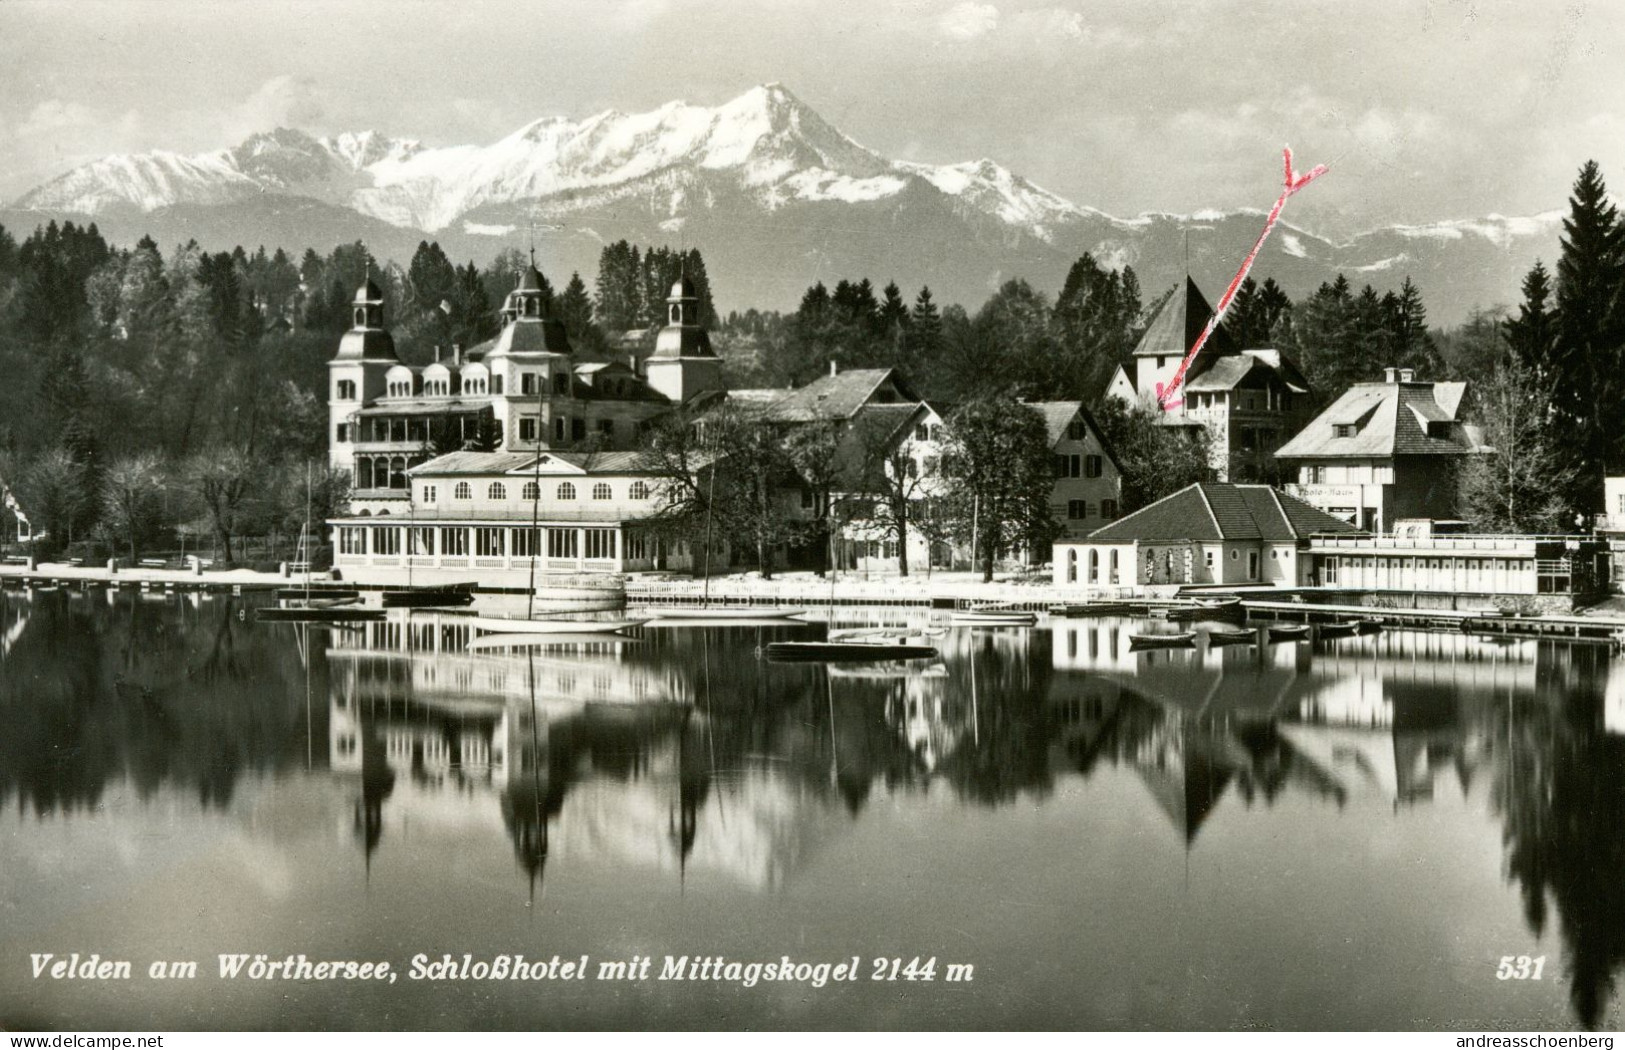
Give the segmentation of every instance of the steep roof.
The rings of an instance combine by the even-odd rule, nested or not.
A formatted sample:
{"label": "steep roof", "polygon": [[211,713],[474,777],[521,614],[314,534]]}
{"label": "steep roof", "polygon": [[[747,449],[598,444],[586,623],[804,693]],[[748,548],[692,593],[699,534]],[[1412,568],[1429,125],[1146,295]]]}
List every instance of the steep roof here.
{"label": "steep roof", "polygon": [[[1464,455],[1479,450],[1471,428],[1464,426],[1458,416],[1465,395],[1465,383],[1377,382],[1355,384],[1277,451],[1278,459],[1385,458],[1397,455]],[[1337,427],[1355,427],[1348,436],[1338,436]]]}
{"label": "steep roof", "polygon": [[1081,402],[1062,401],[1060,402],[1025,402],[1028,406],[1038,411],[1045,423],[1048,442],[1052,447],[1065,437],[1068,426],[1083,408]]}
{"label": "steep roof", "polygon": [[864,405],[854,414],[849,426],[842,429],[835,451],[842,486],[855,491],[864,486],[864,471],[876,469],[875,454],[879,448],[888,448],[921,417],[931,410],[924,402]]}
{"label": "steep roof", "polygon": [[1282,542],[1306,538],[1316,533],[1361,531],[1350,524],[1266,485],[1218,483],[1195,483],[1093,532],[1087,538],[1092,542],[1115,542],[1197,540],[1213,542],[1251,540]]}
{"label": "steep roof", "polygon": [[790,391],[783,397],[767,406],[764,411],[766,418],[778,422],[806,422],[852,418],[859,409],[879,396],[883,397],[887,386],[897,394],[891,403],[919,401],[908,390],[894,369],[854,369],[825,376],[805,386]]}
{"label": "steep roof", "polygon": [[[1192,347],[1213,314],[1213,309],[1188,275],[1181,295],[1179,288],[1160,308],[1131,354],[1135,357],[1162,356],[1182,358]],[[1220,326],[1210,337],[1204,351],[1220,355],[1234,354],[1237,350],[1224,328]]]}
{"label": "steep roof", "polygon": [[1052,448],[1064,438],[1068,427],[1074,417],[1081,415],[1090,433],[1095,436],[1107,458],[1111,460],[1114,468],[1121,469],[1117,456],[1105,434],[1095,419],[1081,401],[1060,401],[1056,402],[1025,402],[1028,406],[1037,410],[1044,419],[1049,443]]}

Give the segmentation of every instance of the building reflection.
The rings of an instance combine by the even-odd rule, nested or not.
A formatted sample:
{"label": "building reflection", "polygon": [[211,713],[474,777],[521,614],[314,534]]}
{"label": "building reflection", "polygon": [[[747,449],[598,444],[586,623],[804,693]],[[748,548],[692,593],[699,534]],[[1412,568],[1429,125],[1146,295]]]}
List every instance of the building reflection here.
{"label": "building reflection", "polygon": [[572,860],[664,873],[675,887],[701,874],[758,892],[788,885],[879,796],[907,806],[909,795],[946,787],[965,807],[992,810],[1112,771],[1138,782],[1168,843],[1186,851],[1221,849],[1228,820],[1250,819],[1281,804],[1400,821],[1426,807],[1454,807],[1499,822],[1507,880],[1517,891],[1531,932],[1558,931],[1577,1018],[1592,1026],[1604,1017],[1625,952],[1625,671],[1604,648],[1401,632],[1315,643],[1139,652],[1128,649],[1129,620],[1058,621],[1033,630],[951,629],[934,641],[940,658],[896,665],[778,666],[759,658],[765,628],[650,631],[625,644],[583,641],[523,651],[470,652],[467,627],[454,615],[415,614],[338,632],[252,622],[241,602],[7,594],[0,601],[0,800],[41,815],[93,811],[109,787],[182,788],[208,809],[225,809],[244,780],[313,775],[339,789],[341,831],[373,868],[428,835],[508,843],[519,878],[539,890],[551,864]]}
{"label": "building reflection", "polygon": [[1131,767],[1142,777],[1164,816],[1188,845],[1229,792],[1248,805],[1289,791],[1341,806],[1366,801],[1400,810],[1435,802],[1443,791],[1464,799],[1483,789],[1503,822],[1508,878],[1518,887],[1529,927],[1537,937],[1555,921],[1562,935],[1575,1014],[1589,1028],[1601,1022],[1625,959],[1625,740],[1618,723],[1625,681],[1616,658],[1604,647],[1440,634],[1397,633],[1260,649],[1127,652],[1121,625],[1090,621],[1058,624],[1051,644],[1063,756],[1085,774],[1102,760]]}
{"label": "building reflection", "polygon": [[821,838],[843,783],[837,767],[822,764],[841,742],[832,736],[825,747],[779,735],[777,754],[746,751],[762,734],[732,717],[719,732],[718,700],[733,712],[763,689],[743,686],[738,667],[679,657],[651,639],[550,642],[519,650],[470,652],[467,623],[451,614],[418,614],[345,633],[330,647],[330,760],[333,771],[356,781],[357,835],[370,860],[389,830],[438,824],[475,827],[500,821],[528,878],[538,883],[549,859],[575,857],[672,872],[679,880],[696,871],[714,872],[748,885],[771,887],[784,882]]}

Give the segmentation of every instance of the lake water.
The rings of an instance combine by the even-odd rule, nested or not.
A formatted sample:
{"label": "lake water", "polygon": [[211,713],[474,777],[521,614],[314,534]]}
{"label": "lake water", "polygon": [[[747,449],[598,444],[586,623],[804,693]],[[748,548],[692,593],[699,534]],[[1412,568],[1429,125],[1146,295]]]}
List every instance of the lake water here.
{"label": "lake water", "polygon": [[[1625,949],[1625,662],[1597,648],[1410,633],[1261,647],[1130,653],[1127,620],[1070,620],[1027,629],[948,629],[938,660],[864,668],[770,664],[757,654],[766,640],[820,637],[823,626],[642,629],[630,643],[473,654],[455,617],[430,614],[338,631],[254,622],[250,598],[5,592],[0,609],[0,1026],[69,1029],[418,1028],[1619,1028]],[[390,962],[396,982],[221,979],[219,955]],[[412,980],[417,954],[455,961],[589,959],[587,980]],[[838,982],[659,979],[667,958],[860,966]],[[35,978],[34,955],[131,961],[129,981]],[[922,623],[926,610],[840,610],[842,624]],[[598,980],[599,964],[653,959],[647,979]],[[154,980],[152,962],[198,962],[196,979]],[[915,959],[935,959],[932,981],[903,979]]]}

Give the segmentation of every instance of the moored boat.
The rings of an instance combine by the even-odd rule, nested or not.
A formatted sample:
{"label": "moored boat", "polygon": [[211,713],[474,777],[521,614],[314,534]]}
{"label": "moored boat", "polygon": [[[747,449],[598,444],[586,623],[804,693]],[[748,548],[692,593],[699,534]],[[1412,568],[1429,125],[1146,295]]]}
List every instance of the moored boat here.
{"label": "moored boat", "polygon": [[1188,631],[1175,633],[1133,633],[1129,635],[1130,649],[1173,648],[1193,647],[1195,643],[1195,632]]}
{"label": "moored boat", "polygon": [[343,622],[376,621],[385,619],[386,614],[383,609],[362,607],[357,605],[335,606],[311,606],[262,607],[256,611],[256,620],[271,622]]}
{"label": "moored boat", "polygon": [[951,621],[956,624],[990,626],[1034,626],[1037,622],[1037,614],[1013,609],[978,608],[956,611],[951,616]]}
{"label": "moored boat", "polygon": [[1065,618],[1078,618],[1113,615],[1126,615],[1132,612],[1133,608],[1130,604],[1119,602],[1087,602],[1083,603],[1060,603],[1049,606],[1049,615]]}
{"label": "moored boat", "polygon": [[416,608],[469,605],[474,601],[473,583],[384,590],[381,595],[382,605],[387,608]]}
{"label": "moored boat", "polygon": [[358,588],[313,582],[309,587],[284,587],[276,590],[275,597],[280,601],[301,601],[321,599],[350,598],[360,599],[361,592]]}
{"label": "moored boat", "polygon": [[1358,620],[1358,633],[1362,635],[1367,635],[1379,633],[1383,630],[1384,624],[1380,619],[1367,617]]}
{"label": "moored boat", "polygon": [[572,634],[587,633],[600,634],[613,633],[644,624],[646,620],[586,620],[564,619],[509,618],[485,615],[473,615],[464,620],[474,629],[492,634]]}
{"label": "moored boat", "polygon": [[1317,625],[1317,631],[1320,638],[1334,638],[1352,636],[1358,631],[1361,622],[1354,620],[1347,620]]}
{"label": "moored boat", "polygon": [[918,659],[936,656],[939,652],[935,647],[926,645],[896,644],[884,641],[852,641],[797,642],[772,642],[765,647],[765,654],[769,660],[776,662],[853,662]]}
{"label": "moored boat", "polygon": [[1235,644],[1251,644],[1257,642],[1257,634],[1256,630],[1237,628],[1213,628],[1207,632],[1208,641],[1210,646],[1219,646]]}
{"label": "moored boat", "polygon": [[1277,624],[1268,627],[1267,632],[1270,641],[1299,641],[1307,639],[1311,632],[1311,628],[1304,624]]}
{"label": "moored boat", "polygon": [[702,620],[784,620],[802,615],[806,610],[798,608],[781,608],[762,606],[741,606],[733,607],[700,606],[696,607],[652,607],[641,611],[650,621],[673,620],[697,621]]}

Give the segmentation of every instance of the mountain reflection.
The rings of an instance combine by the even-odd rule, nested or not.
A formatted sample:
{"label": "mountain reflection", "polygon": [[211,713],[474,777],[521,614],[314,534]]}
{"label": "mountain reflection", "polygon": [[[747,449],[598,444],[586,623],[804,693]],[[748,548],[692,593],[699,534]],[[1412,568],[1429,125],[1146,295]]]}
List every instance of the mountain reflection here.
{"label": "mountain reflection", "polygon": [[[1059,621],[1041,630],[955,629],[935,640],[941,657],[895,665],[774,665],[757,654],[773,638],[818,636],[819,626],[653,630],[625,642],[580,640],[513,651],[468,651],[469,629],[455,614],[421,614],[337,630],[255,623],[242,599],[54,593],[0,599],[0,801],[41,818],[93,810],[111,787],[130,785],[140,798],[177,786],[213,810],[227,808],[245,777],[321,776],[344,795],[348,838],[369,866],[411,847],[409,829],[476,830],[508,840],[517,878],[542,891],[550,864],[590,858],[684,883],[698,873],[756,893],[805,879],[815,857],[847,834],[875,798],[946,797],[974,814],[1050,799],[1065,782],[1088,788],[1106,770],[1142,784],[1165,842],[1189,852],[1225,833],[1214,815],[1297,806],[1338,814],[1356,807],[1388,818],[1453,799],[1476,799],[1501,825],[1505,878],[1516,888],[1529,931],[1559,933],[1575,1017],[1592,1028],[1605,1019],[1625,952],[1625,674],[1603,648],[1401,632],[1311,644],[1130,652],[1127,620]],[[925,612],[872,614],[919,623]]]}

